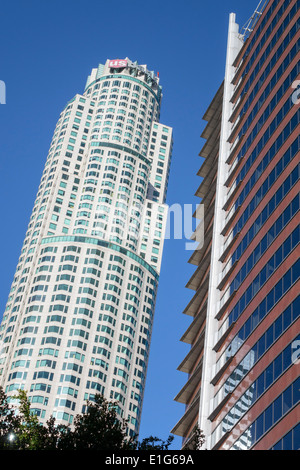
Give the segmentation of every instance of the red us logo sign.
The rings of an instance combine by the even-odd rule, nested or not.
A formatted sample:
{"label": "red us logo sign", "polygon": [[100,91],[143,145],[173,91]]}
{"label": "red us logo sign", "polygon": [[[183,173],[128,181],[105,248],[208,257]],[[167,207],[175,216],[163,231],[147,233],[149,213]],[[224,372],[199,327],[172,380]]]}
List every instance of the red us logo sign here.
{"label": "red us logo sign", "polygon": [[123,60],[117,59],[115,60],[113,60],[109,62],[109,67],[112,68],[123,68],[127,66],[127,60]]}

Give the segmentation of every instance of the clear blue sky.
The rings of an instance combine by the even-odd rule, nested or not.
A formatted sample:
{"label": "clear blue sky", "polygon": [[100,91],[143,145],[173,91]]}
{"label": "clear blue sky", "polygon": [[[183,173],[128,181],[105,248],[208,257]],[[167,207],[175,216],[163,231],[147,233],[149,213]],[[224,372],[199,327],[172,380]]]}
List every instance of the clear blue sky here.
{"label": "clear blue sky", "polygon": [[[238,24],[244,25],[258,4],[258,0],[152,0],[148,2],[141,0],[23,0],[3,0],[1,4],[0,57],[0,80],[5,81],[7,89],[7,105],[0,105],[0,190],[1,212],[0,251],[0,319],[5,306],[56,122],[66,102],[77,93],[81,93],[91,69],[110,59],[128,57],[148,66],[150,70],[159,71],[164,95],[160,122],[174,128],[174,149],[167,204],[196,204],[200,202],[194,195],[201,181],[196,175],[201,163],[199,152],[204,143],[199,137],[205,125],[201,118],[224,77],[226,42],[229,13],[236,12]],[[184,287],[195,269],[188,262],[191,252],[185,251],[185,240],[166,240],[156,311],[141,427],[140,438],[153,434],[165,439],[184,412],[184,406],[172,401],[187,380],[187,375],[176,370],[188,351],[189,346],[179,341],[192,320],[182,313],[194,293]],[[176,436],[173,449],[180,449],[181,439]]]}

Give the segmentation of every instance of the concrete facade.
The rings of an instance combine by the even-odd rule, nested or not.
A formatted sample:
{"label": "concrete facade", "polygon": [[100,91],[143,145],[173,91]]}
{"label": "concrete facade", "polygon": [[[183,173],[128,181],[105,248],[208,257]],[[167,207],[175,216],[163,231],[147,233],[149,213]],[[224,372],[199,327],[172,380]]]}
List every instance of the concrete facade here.
{"label": "concrete facade", "polygon": [[187,383],[174,399],[186,405],[186,411],[172,431],[183,437],[183,448],[188,448],[197,424],[207,438],[204,448],[209,450],[296,449],[300,448],[299,405],[299,367],[296,350],[299,338],[299,257],[297,251],[299,243],[299,133],[300,109],[293,99],[294,82],[299,78],[299,1],[265,1],[265,8],[253,15],[253,30],[249,35],[239,30],[234,14],[230,15],[225,79],[204,116],[207,124],[202,136],[207,140],[199,156],[206,158],[198,174],[204,179],[196,193],[205,205],[205,235],[203,248],[195,251],[190,260],[197,268],[187,287],[197,291],[184,312],[194,319],[181,340],[191,344],[191,350],[178,369],[189,374]]}

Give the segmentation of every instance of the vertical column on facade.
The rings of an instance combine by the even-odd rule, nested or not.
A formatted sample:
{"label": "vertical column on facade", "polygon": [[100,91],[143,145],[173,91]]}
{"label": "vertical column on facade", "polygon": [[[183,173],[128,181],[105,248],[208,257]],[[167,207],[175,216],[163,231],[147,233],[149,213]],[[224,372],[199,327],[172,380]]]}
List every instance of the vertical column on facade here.
{"label": "vertical column on facade", "polygon": [[214,376],[215,365],[216,361],[216,353],[214,349],[218,327],[218,322],[216,317],[221,299],[218,287],[222,270],[222,263],[220,260],[224,243],[224,238],[222,234],[224,223],[224,205],[226,197],[226,189],[225,184],[229,169],[228,165],[226,162],[230,152],[230,144],[227,142],[231,132],[231,126],[229,119],[232,112],[232,107],[231,98],[233,91],[233,86],[232,81],[235,71],[235,69],[232,64],[242,45],[242,43],[238,36],[239,27],[235,20],[235,14],[231,14],[229,22],[228,42],[224,88],[221,129],[220,138],[220,144],[216,190],[216,196],[213,231],[212,242],[212,249],[210,265],[209,290],[206,323],[206,330],[204,352],[204,365],[202,377],[202,391],[200,403],[199,420],[199,426],[206,436],[210,436],[211,428],[209,417],[212,410],[211,406],[214,392],[214,387],[211,381]]}

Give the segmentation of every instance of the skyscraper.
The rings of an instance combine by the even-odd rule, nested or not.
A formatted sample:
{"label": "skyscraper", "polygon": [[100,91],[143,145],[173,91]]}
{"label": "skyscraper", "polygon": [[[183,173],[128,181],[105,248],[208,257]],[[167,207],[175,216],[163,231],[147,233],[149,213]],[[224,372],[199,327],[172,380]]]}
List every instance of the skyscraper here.
{"label": "skyscraper", "polygon": [[299,257],[299,132],[300,112],[298,92],[300,67],[299,54],[300,41],[299,36],[299,0],[272,0],[261,3],[246,27],[240,30],[234,13],[230,15],[225,78],[204,116],[207,123],[202,135],[206,142],[200,154],[205,159],[198,174],[203,178],[196,195],[200,197],[205,210],[205,219],[198,224],[202,231],[204,223],[204,241],[188,260],[197,267],[187,286],[196,292],[183,313],[192,317],[192,323],[181,339],[191,345],[191,349],[180,365],[179,370],[188,374],[187,382],[175,399],[186,405],[185,413],[173,429],[174,433],[183,437],[183,447],[188,448],[197,423],[206,437],[205,450],[265,450],[274,449],[287,450],[300,448],[300,373],[299,354],[300,350]]}
{"label": "skyscraper", "polygon": [[119,402],[118,413],[120,417],[129,418],[130,433],[138,433],[139,428],[162,253],[167,211],[165,203],[172,149],[172,129],[159,123],[162,92],[158,76],[145,67],[127,58],[107,61],[91,71],[83,94],[77,94],[63,109],[56,126],[3,318],[1,328],[0,383],[10,398],[19,389],[27,389],[33,410],[43,422],[52,414],[59,422],[72,424],[74,415],[83,411],[87,399],[92,400],[96,392]]}

